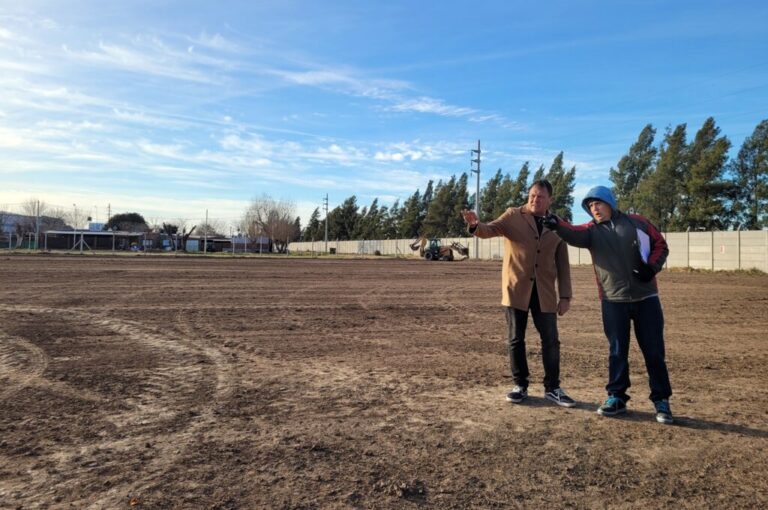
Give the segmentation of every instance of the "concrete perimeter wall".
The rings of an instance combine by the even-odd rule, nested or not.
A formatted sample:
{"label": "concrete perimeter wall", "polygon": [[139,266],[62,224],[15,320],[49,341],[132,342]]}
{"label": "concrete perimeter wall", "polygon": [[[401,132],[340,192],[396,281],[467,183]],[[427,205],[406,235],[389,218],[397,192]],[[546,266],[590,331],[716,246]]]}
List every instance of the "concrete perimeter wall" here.
{"label": "concrete perimeter wall", "polygon": [[[670,252],[667,262],[667,267],[686,267],[715,270],[756,269],[768,272],[768,230],[755,231],[697,232],[669,233],[664,235],[669,245]],[[337,254],[373,255],[377,252],[382,255],[418,256],[418,251],[410,250],[411,238],[390,240],[327,241],[328,250],[334,249]],[[454,241],[470,248],[470,257],[490,260],[501,259],[503,255],[503,238],[480,239],[461,237],[463,238],[440,238],[441,245],[449,245]],[[298,252],[321,253],[326,252],[326,243],[322,241],[289,243],[289,250],[294,253]],[[588,250],[569,247],[569,257],[572,265],[591,264],[591,257]]]}

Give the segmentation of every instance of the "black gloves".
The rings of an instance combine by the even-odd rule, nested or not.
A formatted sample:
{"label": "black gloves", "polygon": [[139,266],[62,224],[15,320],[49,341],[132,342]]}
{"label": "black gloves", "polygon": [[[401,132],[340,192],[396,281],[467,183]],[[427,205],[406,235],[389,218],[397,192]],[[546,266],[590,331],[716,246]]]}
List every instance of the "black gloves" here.
{"label": "black gloves", "polygon": [[633,270],[634,275],[641,281],[646,282],[650,281],[655,277],[655,272],[651,266],[645,263],[641,263],[638,269]]}
{"label": "black gloves", "polygon": [[542,221],[542,225],[546,228],[550,230],[554,230],[558,223],[558,218],[555,214],[551,213],[543,217]]}

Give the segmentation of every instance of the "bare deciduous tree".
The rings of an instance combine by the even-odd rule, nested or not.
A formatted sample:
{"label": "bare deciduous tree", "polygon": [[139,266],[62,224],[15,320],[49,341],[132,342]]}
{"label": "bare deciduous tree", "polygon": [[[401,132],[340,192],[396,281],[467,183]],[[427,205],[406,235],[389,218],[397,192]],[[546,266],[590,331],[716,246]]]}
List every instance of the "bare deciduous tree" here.
{"label": "bare deciduous tree", "polygon": [[73,210],[66,213],[66,217],[64,218],[71,226],[75,230],[83,228],[86,221],[87,215],[84,211],[73,204]]}
{"label": "bare deciduous tree", "polygon": [[62,211],[51,208],[45,202],[31,198],[21,204],[22,215],[17,220],[13,228],[13,235],[17,236],[16,243],[17,247],[21,246],[24,238],[35,234],[39,234],[48,230],[64,228],[65,224]]}
{"label": "bare deciduous tree", "polygon": [[186,221],[182,219],[178,219],[179,224],[163,223],[161,232],[167,234],[171,241],[173,250],[179,250],[186,251],[186,247],[188,239],[196,228],[196,226],[192,226],[187,232]]}
{"label": "bare deciduous tree", "polygon": [[253,200],[246,212],[242,223],[242,227],[249,237],[254,238],[261,235],[270,238],[277,252],[285,253],[288,243],[296,238],[298,234],[295,223],[295,205],[292,201],[276,200],[266,194],[261,197]]}
{"label": "bare deciduous tree", "polygon": [[198,236],[218,237],[224,235],[225,227],[224,223],[222,221],[215,219],[210,219],[207,224],[203,224],[198,226],[196,230]]}

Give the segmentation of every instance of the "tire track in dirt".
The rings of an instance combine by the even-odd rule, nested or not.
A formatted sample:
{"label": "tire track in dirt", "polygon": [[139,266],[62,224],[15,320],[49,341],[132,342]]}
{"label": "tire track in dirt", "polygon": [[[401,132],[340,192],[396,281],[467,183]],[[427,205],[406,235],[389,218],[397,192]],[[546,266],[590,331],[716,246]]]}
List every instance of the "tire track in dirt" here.
{"label": "tire track in dirt", "polygon": [[[118,342],[125,342],[149,353],[161,362],[156,368],[121,370],[120,374],[136,381],[140,389],[136,395],[100,395],[101,398],[120,399],[123,410],[101,415],[100,419],[115,425],[118,434],[93,442],[58,447],[50,459],[57,465],[56,472],[68,473],[65,479],[53,480],[45,476],[36,476],[34,484],[28,487],[29,494],[50,494],[54,488],[67,490],[72,481],[97,467],[108,471],[113,463],[103,452],[124,453],[142,450],[141,468],[134,471],[138,476],[131,480],[121,480],[95,500],[82,501],[71,500],[72,505],[86,504],[98,507],[114,507],[127,493],[141,493],[142,489],[157,482],[183,452],[185,442],[210,420],[213,406],[221,398],[227,398],[231,390],[222,355],[212,348],[147,329],[141,325],[77,309],[62,309],[27,306],[1,306],[0,311],[38,315],[73,322],[82,332],[100,328],[114,333]],[[13,373],[15,383],[1,394],[5,397],[42,378],[49,359],[43,350],[25,339],[9,339],[6,334],[0,349],[0,362],[3,372]],[[71,396],[93,400],[93,392],[70,389]],[[200,392],[206,392],[206,388],[212,388],[213,398],[200,398]],[[141,447],[150,442],[153,446],[150,457]],[[83,465],[82,458],[94,459]]]}
{"label": "tire track in dirt", "polygon": [[22,389],[40,379],[48,364],[48,357],[44,351],[29,341],[0,332],[0,382],[3,386],[0,390],[0,401],[8,399]]}
{"label": "tire track in dirt", "polygon": [[[152,431],[145,438],[154,442],[155,454],[150,462],[142,466],[142,476],[131,483],[112,490],[96,502],[97,506],[109,506],[120,500],[123,494],[132,494],[139,497],[152,487],[158,486],[164,473],[171,469],[188,450],[202,431],[210,427],[215,420],[214,409],[230,398],[234,384],[230,366],[221,352],[207,344],[184,325],[183,310],[178,312],[175,324],[182,334],[169,341],[162,337],[144,333],[137,339],[146,341],[155,346],[163,346],[184,354],[202,355],[207,360],[201,364],[199,360],[190,365],[176,365],[173,359],[170,365],[154,371],[149,375],[146,394],[161,403],[168,399],[181,401],[187,399],[192,404],[174,413],[179,416],[195,407],[194,418],[181,430],[174,434],[165,434]],[[192,382],[203,380],[203,372],[212,372],[204,377],[214,383],[211,398],[203,399],[204,404],[200,407],[199,399],[189,397],[196,392]],[[101,323],[108,326],[116,324],[116,330],[130,336],[132,331],[119,321],[107,319]],[[129,419],[136,420],[135,409],[143,410],[147,404],[141,401],[133,411],[128,413]],[[159,407],[149,406],[154,414]]]}
{"label": "tire track in dirt", "polygon": [[[182,309],[176,314],[175,325],[185,339],[185,342],[193,346],[200,351],[211,360],[215,368],[216,379],[215,398],[217,402],[224,402],[230,398],[236,385],[236,375],[231,364],[222,351],[214,347],[197,333],[194,330],[190,325],[190,321],[185,320],[185,316],[188,312]],[[207,321],[201,328],[207,339],[217,338],[219,334]],[[198,313],[197,308],[193,312]]]}

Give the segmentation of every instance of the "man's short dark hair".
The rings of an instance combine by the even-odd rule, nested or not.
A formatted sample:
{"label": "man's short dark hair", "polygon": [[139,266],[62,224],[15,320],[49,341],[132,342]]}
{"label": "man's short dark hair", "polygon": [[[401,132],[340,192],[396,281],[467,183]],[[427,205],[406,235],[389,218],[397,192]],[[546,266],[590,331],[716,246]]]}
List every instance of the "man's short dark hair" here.
{"label": "man's short dark hair", "polygon": [[531,184],[531,185],[528,190],[530,193],[530,190],[537,186],[545,188],[547,190],[550,197],[552,196],[553,190],[552,184],[547,180],[545,179],[540,179],[535,181]]}

